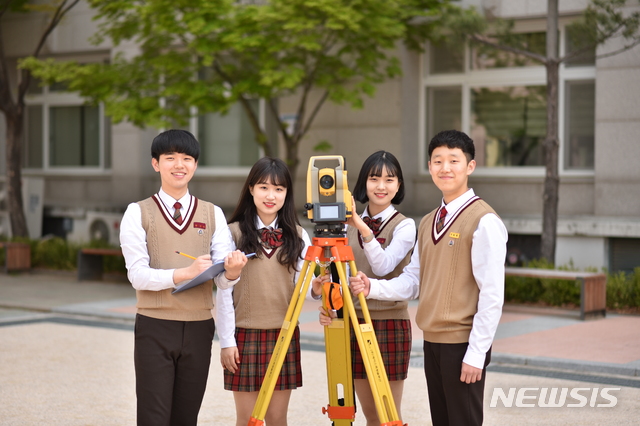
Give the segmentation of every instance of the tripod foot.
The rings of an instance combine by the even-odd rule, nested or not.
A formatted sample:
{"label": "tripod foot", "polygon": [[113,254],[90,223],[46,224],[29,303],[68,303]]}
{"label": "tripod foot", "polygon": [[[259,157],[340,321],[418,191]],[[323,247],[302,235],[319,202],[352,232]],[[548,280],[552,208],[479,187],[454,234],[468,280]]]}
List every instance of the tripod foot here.
{"label": "tripod foot", "polygon": [[253,417],[251,417],[248,423],[248,426],[260,426],[264,425],[264,421],[262,420],[257,419]]}
{"label": "tripod foot", "polygon": [[326,408],[324,406],[322,409],[323,414],[327,414],[330,419],[344,419],[353,421],[355,418],[355,407],[337,407],[328,405]]}

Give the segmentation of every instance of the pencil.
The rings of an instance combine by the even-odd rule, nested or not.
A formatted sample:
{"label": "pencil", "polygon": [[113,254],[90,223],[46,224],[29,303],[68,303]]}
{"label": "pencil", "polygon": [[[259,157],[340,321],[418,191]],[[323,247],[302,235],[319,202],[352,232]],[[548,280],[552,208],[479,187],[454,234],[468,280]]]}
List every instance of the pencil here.
{"label": "pencil", "polygon": [[183,253],[179,251],[174,251],[178,254],[195,260],[197,258],[190,255]]}

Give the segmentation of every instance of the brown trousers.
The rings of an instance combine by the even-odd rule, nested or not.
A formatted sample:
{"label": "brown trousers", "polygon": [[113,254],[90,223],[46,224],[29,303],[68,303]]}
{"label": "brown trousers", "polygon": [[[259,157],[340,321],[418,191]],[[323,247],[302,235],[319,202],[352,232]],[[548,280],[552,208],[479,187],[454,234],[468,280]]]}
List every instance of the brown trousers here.
{"label": "brown trousers", "polygon": [[195,426],[206,386],[211,358],[211,351],[215,328],[214,319],[193,322],[162,320],[139,315],[136,315],[134,359],[136,378],[137,410],[137,425],[142,426]]}

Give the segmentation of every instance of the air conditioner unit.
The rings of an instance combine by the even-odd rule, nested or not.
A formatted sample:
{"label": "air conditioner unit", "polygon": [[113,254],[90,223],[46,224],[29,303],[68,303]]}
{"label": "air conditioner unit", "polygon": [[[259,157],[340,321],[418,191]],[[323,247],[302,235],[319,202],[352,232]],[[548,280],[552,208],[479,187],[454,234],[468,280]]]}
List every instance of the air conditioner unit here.
{"label": "air conditioner unit", "polygon": [[122,214],[105,212],[88,211],[86,214],[86,230],[87,240],[101,240],[109,243],[110,245],[119,246],[120,244],[119,238],[120,224],[122,218]]}

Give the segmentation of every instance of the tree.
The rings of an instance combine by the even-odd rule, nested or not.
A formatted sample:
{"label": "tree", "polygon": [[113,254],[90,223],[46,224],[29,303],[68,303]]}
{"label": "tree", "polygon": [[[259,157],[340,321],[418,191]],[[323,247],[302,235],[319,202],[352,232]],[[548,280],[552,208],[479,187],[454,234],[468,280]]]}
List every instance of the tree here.
{"label": "tree", "polygon": [[487,19],[471,8],[466,10],[450,7],[442,22],[442,30],[437,37],[444,41],[453,42],[467,41],[529,58],[544,65],[546,69],[547,83],[546,89],[547,103],[547,130],[543,145],[545,169],[543,200],[543,220],[541,240],[541,257],[551,262],[555,261],[557,230],[559,181],[558,166],[558,101],[559,67],[561,63],[591,51],[595,51],[596,47],[615,37],[622,37],[624,41],[623,46],[619,49],[596,55],[596,59],[619,54],[640,44],[640,12],[628,13],[624,12],[625,0],[592,0],[579,18],[569,26],[569,32],[574,49],[560,58],[558,51],[558,0],[548,0],[546,39],[546,54],[544,55],[531,49],[524,39],[513,32],[513,21],[498,19]]}
{"label": "tree", "polygon": [[52,32],[69,11],[77,4],[79,0],[59,0],[37,6],[28,4],[28,0],[3,0],[0,4],[0,110],[4,114],[6,123],[6,165],[7,187],[7,202],[11,226],[11,232],[14,237],[29,237],[24,211],[21,187],[22,183],[21,165],[21,147],[23,136],[25,105],[25,96],[32,79],[30,70],[26,69],[20,71],[16,89],[14,90],[11,82],[3,35],[3,19],[8,12],[20,12],[25,13],[38,11],[47,13],[50,17],[47,24],[40,35],[38,42],[33,51],[32,57],[38,58],[47,39]]}
{"label": "tree", "polygon": [[[139,53],[130,58],[119,54],[108,64],[59,63],[29,59],[22,64],[47,81],[66,81],[70,89],[95,102],[104,102],[107,114],[116,122],[127,120],[139,126],[166,127],[185,123],[195,106],[199,113],[227,111],[233,103],[239,102],[249,118],[258,144],[266,155],[274,155],[275,140],[270,142],[256,112],[250,106],[250,99],[265,99],[285,146],[285,159],[294,177],[299,163],[298,154],[300,143],[326,100],[361,108],[364,95],[373,96],[376,84],[400,74],[399,60],[393,55],[397,43],[403,41],[411,48],[419,48],[434,25],[433,21],[415,19],[434,15],[448,0],[281,0],[259,1],[207,0],[88,0],[97,11],[96,18],[100,23],[95,43],[110,39],[116,47],[125,41],[135,41],[140,47]],[[278,112],[278,97],[299,94],[295,123],[289,128]],[[310,94],[315,88],[321,95],[312,102]]]}

